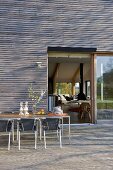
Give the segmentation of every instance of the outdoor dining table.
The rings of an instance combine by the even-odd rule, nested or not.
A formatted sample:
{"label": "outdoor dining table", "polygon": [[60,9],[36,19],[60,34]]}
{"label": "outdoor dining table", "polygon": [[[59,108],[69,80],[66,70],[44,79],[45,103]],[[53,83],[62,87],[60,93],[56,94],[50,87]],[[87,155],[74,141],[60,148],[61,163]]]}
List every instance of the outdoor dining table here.
{"label": "outdoor dining table", "polygon": [[[21,115],[18,113],[9,113],[5,114],[5,113],[0,114],[0,120],[10,120],[10,119],[14,121],[18,121],[22,119],[20,118],[24,118],[29,120],[30,119],[34,119],[39,121],[40,123],[40,141],[42,137],[42,131],[41,120],[43,120],[47,118],[57,118],[61,120],[62,135],[63,135],[63,131],[64,121],[65,118],[68,119],[68,130],[69,142],[70,140],[70,116],[66,113],[60,114],[50,113],[52,112],[45,114],[37,114],[31,113],[27,115]],[[14,140],[14,130],[13,130],[12,134],[13,138],[13,142]],[[18,137],[18,132],[17,134],[17,139]],[[13,127],[14,128],[14,124]]]}

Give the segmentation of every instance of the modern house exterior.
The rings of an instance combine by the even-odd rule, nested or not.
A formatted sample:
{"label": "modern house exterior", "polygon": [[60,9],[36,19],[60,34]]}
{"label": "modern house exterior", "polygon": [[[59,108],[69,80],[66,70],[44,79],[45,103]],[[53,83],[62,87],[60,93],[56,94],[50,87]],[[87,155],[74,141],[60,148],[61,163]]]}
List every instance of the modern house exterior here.
{"label": "modern house exterior", "polygon": [[[80,74],[80,65],[83,71],[82,80],[82,84],[86,93],[88,86],[87,82],[91,83],[90,84],[89,88],[90,94],[92,123],[96,123],[98,119],[112,119],[113,117],[112,110],[113,112],[113,80],[112,76],[113,70],[113,4],[111,0],[69,0],[71,1],[63,0],[58,0],[54,1],[48,0],[1,0],[0,3],[0,112],[19,112],[20,102],[29,101],[29,110],[31,110],[34,103],[34,95],[39,96],[43,93],[43,97],[37,104],[38,109],[44,108],[48,112],[48,102],[49,90],[52,89],[51,92],[55,94],[55,82],[61,82],[72,83],[72,94],[76,94],[75,89],[75,83],[81,81]],[[52,75],[56,76],[51,85],[53,87],[49,89],[49,76],[51,75],[50,68],[53,69]],[[29,94],[32,89],[32,95]]]}

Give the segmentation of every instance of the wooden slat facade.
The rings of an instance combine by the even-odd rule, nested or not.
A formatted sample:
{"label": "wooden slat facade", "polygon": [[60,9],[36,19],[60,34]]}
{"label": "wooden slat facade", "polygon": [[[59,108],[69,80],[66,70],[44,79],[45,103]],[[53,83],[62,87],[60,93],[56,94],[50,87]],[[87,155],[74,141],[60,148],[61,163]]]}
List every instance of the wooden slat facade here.
{"label": "wooden slat facade", "polygon": [[[18,111],[20,101],[31,101],[28,97],[28,88],[31,83],[33,83],[33,87],[40,93],[40,90],[47,89],[48,80],[47,71],[48,73],[47,54],[47,50],[48,46],[74,47],[97,48],[97,51],[113,51],[113,43],[112,34],[113,20],[112,13],[113,9],[113,5],[112,1],[88,0],[84,1],[76,0],[60,0],[56,1],[52,0],[0,0],[0,112],[13,111]],[[41,104],[40,103],[40,108],[43,107],[47,109],[47,92]],[[36,61],[42,62],[43,67],[37,70]]]}
{"label": "wooden slat facade", "polygon": [[[41,91],[47,89],[47,49],[42,48],[40,42],[40,38],[38,30],[38,24],[35,19],[32,19],[36,10],[35,7],[35,2],[19,1],[10,1],[6,0],[4,1],[0,1],[0,14],[1,12],[0,19],[0,112],[12,112],[19,111],[19,105],[20,101],[29,101],[29,110],[33,109],[32,108],[32,104],[31,100],[28,95],[28,88],[32,82],[34,88],[40,95]],[[47,108],[47,93],[46,93],[43,100],[39,103],[39,108]],[[37,68],[37,61],[42,62],[42,68]]]}

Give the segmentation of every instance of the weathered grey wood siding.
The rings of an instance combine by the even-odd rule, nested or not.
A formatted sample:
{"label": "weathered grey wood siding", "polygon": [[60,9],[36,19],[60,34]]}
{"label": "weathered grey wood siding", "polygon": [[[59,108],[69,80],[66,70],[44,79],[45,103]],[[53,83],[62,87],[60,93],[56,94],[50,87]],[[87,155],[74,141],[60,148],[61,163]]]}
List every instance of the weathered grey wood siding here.
{"label": "weathered grey wood siding", "polygon": [[[47,86],[47,47],[50,46],[79,47],[97,48],[98,51],[113,51],[113,30],[112,32],[113,24],[113,5],[112,1],[92,0],[86,0],[84,1],[78,0],[15,0],[0,0],[0,112],[11,111],[18,111],[19,107],[19,102],[28,100],[28,88],[31,82],[40,94],[40,89],[45,89]],[[43,101],[39,106],[47,108],[47,96],[45,96]],[[43,67],[37,71],[36,64],[37,61],[42,61]]]}
{"label": "weathered grey wood siding", "polygon": [[[43,48],[43,43],[41,46],[40,33],[38,27],[39,26],[37,20],[35,17],[36,9],[35,5],[35,1],[11,1],[5,0],[0,2],[0,112],[19,111],[19,105],[20,101],[29,101],[30,103],[29,109],[31,110],[31,101],[28,96],[28,89],[31,83],[32,83],[35,90],[40,94],[42,89],[44,90],[47,89],[47,47]],[[47,108],[46,93],[42,102],[41,100],[39,107]],[[35,63],[39,61],[43,62],[41,68],[37,68],[37,63]]]}

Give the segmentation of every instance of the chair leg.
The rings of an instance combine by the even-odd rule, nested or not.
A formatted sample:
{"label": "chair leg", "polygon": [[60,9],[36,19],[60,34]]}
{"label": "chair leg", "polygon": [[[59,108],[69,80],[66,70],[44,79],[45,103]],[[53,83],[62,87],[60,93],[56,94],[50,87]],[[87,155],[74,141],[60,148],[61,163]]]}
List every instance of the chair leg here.
{"label": "chair leg", "polygon": [[9,132],[9,136],[8,145],[8,150],[10,150],[10,144],[11,136],[11,132]]}
{"label": "chair leg", "polygon": [[46,140],[45,129],[44,131],[44,144],[46,150]]}
{"label": "chair leg", "polygon": [[35,149],[37,149],[37,131],[35,131]]}
{"label": "chair leg", "polygon": [[91,116],[89,111],[88,113],[90,121],[91,123]]}
{"label": "chair leg", "polygon": [[57,129],[57,138],[59,138],[59,133]]}
{"label": "chair leg", "polygon": [[[43,134],[42,128],[42,124],[41,120],[38,120],[37,123],[37,138],[39,135],[39,139],[41,142],[42,138],[42,132]],[[39,123],[39,124],[38,125],[38,123]]]}
{"label": "chair leg", "polygon": [[81,120],[83,118],[84,114],[82,111],[81,116]]}
{"label": "chair leg", "polygon": [[61,129],[59,130],[60,138],[60,148],[62,148],[62,144],[61,135]]}
{"label": "chair leg", "polygon": [[20,151],[20,130],[18,133],[18,148]]}
{"label": "chair leg", "polygon": [[19,122],[17,120],[17,141],[18,141],[19,129]]}
{"label": "chair leg", "polygon": [[12,140],[14,143],[14,119],[12,122]]}

